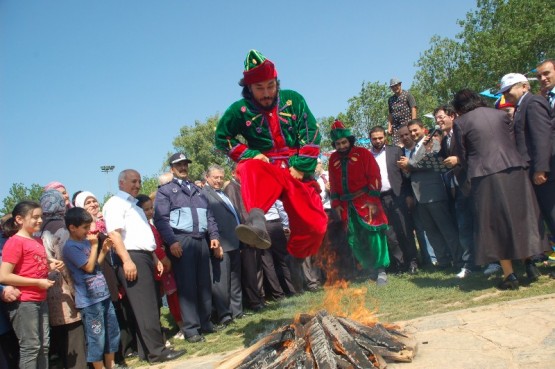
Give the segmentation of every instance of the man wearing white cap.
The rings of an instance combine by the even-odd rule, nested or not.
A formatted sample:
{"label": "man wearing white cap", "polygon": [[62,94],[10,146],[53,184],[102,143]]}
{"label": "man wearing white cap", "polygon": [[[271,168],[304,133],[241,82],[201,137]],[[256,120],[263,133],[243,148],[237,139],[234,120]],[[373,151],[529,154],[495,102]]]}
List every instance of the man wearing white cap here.
{"label": "man wearing white cap", "polygon": [[403,83],[397,78],[395,77],[390,79],[390,87],[394,95],[390,96],[388,100],[388,109],[389,113],[388,118],[388,126],[387,133],[393,136],[393,144],[396,145],[399,143],[399,137],[396,130],[403,124],[407,123],[410,119],[416,119],[417,115],[417,106],[414,97],[407,91],[403,90],[401,84]]}
{"label": "man wearing white cap", "polygon": [[553,125],[554,121],[553,113],[546,99],[530,93],[530,84],[524,75],[516,73],[509,73],[502,77],[499,93],[503,93],[505,100],[516,105],[514,120],[514,130],[517,148],[523,159],[529,163],[529,171],[539,205],[551,233],[555,236],[555,133]]}

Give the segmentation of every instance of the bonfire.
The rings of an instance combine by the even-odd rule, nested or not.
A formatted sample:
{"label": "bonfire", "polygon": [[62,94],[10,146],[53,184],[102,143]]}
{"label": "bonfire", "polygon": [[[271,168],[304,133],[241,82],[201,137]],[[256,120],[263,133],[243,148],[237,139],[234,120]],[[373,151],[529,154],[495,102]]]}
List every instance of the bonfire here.
{"label": "bonfire", "polygon": [[[261,339],[253,345],[227,358],[219,365],[218,369],[278,369],[316,368],[320,369],[353,368],[386,368],[388,362],[411,362],[416,352],[416,342],[395,325],[379,324],[375,313],[365,308],[365,299],[366,289],[349,288],[345,281],[341,281],[331,286],[325,286],[324,309],[311,314],[299,314],[292,323],[275,330]],[[350,300],[348,304],[344,303],[346,299]]]}

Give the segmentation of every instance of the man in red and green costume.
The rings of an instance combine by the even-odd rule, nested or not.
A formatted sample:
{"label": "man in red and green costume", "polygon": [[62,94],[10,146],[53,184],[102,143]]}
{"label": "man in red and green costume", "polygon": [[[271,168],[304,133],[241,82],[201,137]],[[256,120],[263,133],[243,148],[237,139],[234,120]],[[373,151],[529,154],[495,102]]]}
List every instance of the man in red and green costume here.
{"label": "man in red and green costume", "polygon": [[372,154],[366,148],[355,146],[355,139],[350,130],[345,128],[342,122],[337,120],[332,125],[331,132],[332,146],[337,150],[330,155],[328,171],[330,184],[331,205],[347,225],[348,241],[353,253],[360,264],[365,268],[377,272],[377,283],[381,285],[387,283],[385,269],[389,264],[389,256],[385,231],[387,230],[387,219],[382,207],[380,198],[381,182],[380,169]]}
{"label": "man in red and green costume", "polygon": [[[303,258],[316,253],[322,242],[326,229],[327,217],[323,209],[319,194],[319,187],[313,176],[319,153],[320,133],[314,117],[310,111],[303,97],[295,91],[287,90],[280,90],[275,65],[256,50],[251,50],[247,55],[243,77],[239,84],[243,87],[242,98],[231,105],[219,121],[215,135],[215,143],[217,148],[227,153],[230,158],[238,163],[237,172],[240,178],[242,196],[249,215],[245,223],[236,228],[237,237],[244,243],[259,248],[270,248],[270,239],[266,230],[264,215],[277,199],[281,199],[289,218],[291,235],[287,247],[290,254],[298,258]],[[238,140],[239,134],[245,140]]]}

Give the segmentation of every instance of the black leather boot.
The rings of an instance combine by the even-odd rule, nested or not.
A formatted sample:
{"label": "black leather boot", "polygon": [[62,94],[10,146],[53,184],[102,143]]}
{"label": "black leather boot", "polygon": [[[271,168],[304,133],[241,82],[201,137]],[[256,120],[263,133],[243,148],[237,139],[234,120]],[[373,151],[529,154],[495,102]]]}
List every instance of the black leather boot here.
{"label": "black leather boot", "polygon": [[238,225],[235,230],[236,234],[240,241],[248,245],[261,249],[268,249],[271,245],[270,238],[266,228],[266,221],[263,210],[254,207],[250,212],[246,220],[246,223]]}
{"label": "black leather boot", "polygon": [[530,281],[537,281],[541,275],[541,273],[534,263],[531,259],[526,259],[525,264],[525,268],[527,276]]}
{"label": "black leather boot", "polygon": [[519,282],[515,274],[511,273],[497,286],[501,290],[509,290],[507,289],[514,290],[518,290],[519,288]]}

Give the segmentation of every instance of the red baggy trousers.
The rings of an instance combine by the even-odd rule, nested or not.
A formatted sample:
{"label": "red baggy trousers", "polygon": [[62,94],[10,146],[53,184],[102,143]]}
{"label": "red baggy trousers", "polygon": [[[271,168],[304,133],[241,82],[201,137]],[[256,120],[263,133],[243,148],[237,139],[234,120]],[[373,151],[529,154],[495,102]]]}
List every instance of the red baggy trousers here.
{"label": "red baggy trousers", "polygon": [[240,162],[237,168],[241,183],[241,193],[247,213],[254,208],[260,208],[266,213],[278,198],[283,202],[284,208],[288,215],[291,234],[286,248],[290,254],[298,258],[304,258],[317,253],[326,232],[327,222],[327,216],[324,211],[319,193],[320,188],[316,180],[306,181],[301,181],[292,177],[287,166],[282,165],[283,161],[277,161],[271,164],[260,160],[251,159]]}

